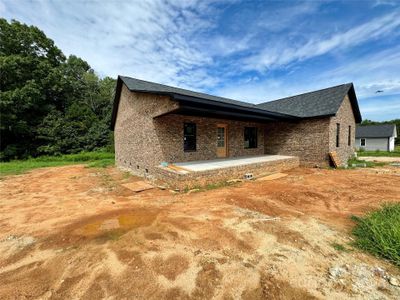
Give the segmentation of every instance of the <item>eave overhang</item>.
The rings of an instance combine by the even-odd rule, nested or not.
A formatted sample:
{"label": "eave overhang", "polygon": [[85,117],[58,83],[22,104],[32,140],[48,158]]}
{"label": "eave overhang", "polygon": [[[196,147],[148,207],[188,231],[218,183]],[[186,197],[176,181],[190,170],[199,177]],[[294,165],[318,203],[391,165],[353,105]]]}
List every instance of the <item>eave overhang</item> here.
{"label": "eave overhang", "polygon": [[[158,92],[146,90],[128,89],[132,92],[147,93],[152,94],[169,96],[173,100],[179,102],[179,108],[164,114],[155,117],[157,118],[167,114],[177,114],[197,116],[230,119],[251,121],[258,122],[285,121],[293,121],[300,120],[301,118],[285,114],[263,110],[256,107],[247,106],[249,107],[234,104],[215,101],[173,93],[162,92]],[[118,111],[119,101],[123,83],[122,79],[118,77],[114,101],[111,124],[111,129],[114,130],[115,123]]]}

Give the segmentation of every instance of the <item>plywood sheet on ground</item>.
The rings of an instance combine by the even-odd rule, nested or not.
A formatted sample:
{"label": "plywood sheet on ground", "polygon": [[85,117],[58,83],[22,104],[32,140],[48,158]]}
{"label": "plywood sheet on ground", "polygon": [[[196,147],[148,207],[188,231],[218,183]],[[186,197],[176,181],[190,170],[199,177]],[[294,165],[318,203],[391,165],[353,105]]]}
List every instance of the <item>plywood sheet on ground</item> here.
{"label": "plywood sheet on ground", "polygon": [[331,151],[333,152],[329,152],[329,154],[330,158],[333,163],[335,168],[339,167],[341,164],[339,157],[337,155],[336,151]]}
{"label": "plywood sheet on ground", "polygon": [[261,177],[256,179],[258,181],[267,181],[281,178],[286,176],[289,174],[281,173],[277,173],[273,174]]}
{"label": "plywood sheet on ground", "polygon": [[151,189],[155,188],[154,187],[154,186],[147,182],[143,181],[135,181],[137,182],[125,183],[127,184],[122,184],[122,186],[131,190],[135,192],[139,192]]}

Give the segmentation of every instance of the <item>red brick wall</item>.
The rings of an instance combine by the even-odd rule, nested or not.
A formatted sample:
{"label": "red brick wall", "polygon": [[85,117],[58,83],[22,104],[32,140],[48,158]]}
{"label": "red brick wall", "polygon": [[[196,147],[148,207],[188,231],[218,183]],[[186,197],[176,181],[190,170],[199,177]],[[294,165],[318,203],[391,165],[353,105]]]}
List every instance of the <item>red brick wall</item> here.
{"label": "red brick wall", "polygon": [[[355,120],[350,101],[347,95],[343,101],[336,115],[331,117],[308,119],[293,123],[287,122],[271,123],[267,124],[265,134],[265,154],[277,154],[299,156],[301,165],[316,166],[329,166],[329,158],[328,153],[332,151],[336,151],[341,161],[342,166],[346,164],[348,159],[353,155],[354,151]],[[340,123],[340,142],[339,147],[336,147],[336,124]],[[351,126],[351,146],[348,145],[348,126]]]}
{"label": "red brick wall", "polygon": [[326,166],[328,163],[327,157],[329,150],[329,118],[323,118],[319,119],[315,119],[303,120],[299,122],[286,122],[270,123],[266,126],[265,135],[265,154],[277,154],[299,156],[301,165],[307,165],[312,166],[316,165],[321,166]]}
{"label": "red brick wall", "polygon": [[[348,97],[346,96],[335,117],[330,118],[329,133],[329,151],[336,151],[338,156],[341,161],[342,165],[346,164],[348,160],[354,154],[355,144],[354,146],[355,136],[355,120],[350,101]],[[336,147],[336,124],[339,122],[340,126],[339,147]],[[348,138],[349,126],[351,126],[351,132],[350,147],[348,144]]]}

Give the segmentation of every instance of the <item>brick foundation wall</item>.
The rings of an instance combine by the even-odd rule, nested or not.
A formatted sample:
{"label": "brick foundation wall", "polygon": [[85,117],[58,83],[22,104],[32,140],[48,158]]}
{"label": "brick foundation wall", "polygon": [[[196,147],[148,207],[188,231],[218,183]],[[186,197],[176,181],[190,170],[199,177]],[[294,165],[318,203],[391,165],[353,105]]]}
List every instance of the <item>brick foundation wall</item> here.
{"label": "brick foundation wall", "polygon": [[292,157],[277,160],[232,167],[205,171],[195,172],[184,174],[178,173],[166,168],[160,167],[157,168],[155,177],[163,184],[171,188],[176,188],[181,190],[204,186],[226,181],[232,179],[243,179],[245,173],[251,173],[256,177],[261,175],[265,175],[270,173],[279,172],[292,169],[299,166],[299,161],[298,157]]}

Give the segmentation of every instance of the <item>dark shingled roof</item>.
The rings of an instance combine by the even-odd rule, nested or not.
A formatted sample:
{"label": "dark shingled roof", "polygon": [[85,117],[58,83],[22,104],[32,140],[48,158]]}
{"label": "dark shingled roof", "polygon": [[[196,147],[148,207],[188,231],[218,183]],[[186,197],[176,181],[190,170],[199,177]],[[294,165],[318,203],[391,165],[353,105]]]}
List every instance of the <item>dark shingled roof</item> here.
{"label": "dark shingled roof", "polygon": [[361,117],[353,85],[352,83],[348,83],[319,90],[301,94],[272,101],[259,104],[256,106],[271,111],[289,114],[302,118],[308,118],[326,116],[334,116],[337,112],[346,94],[348,94],[352,105],[357,124],[361,122]]}
{"label": "dark shingled roof", "polygon": [[137,79],[129,77],[124,76],[120,76],[121,80],[125,83],[129,90],[139,92],[153,92],[159,94],[177,94],[192,97],[210,100],[230,104],[237,105],[245,107],[258,108],[255,104],[245,102],[211,95],[203,93],[188,90],[156,83]]}
{"label": "dark shingled roof", "polygon": [[307,118],[333,116],[336,114],[347,93],[351,102],[356,122],[361,123],[361,116],[353,84],[350,83],[298,95],[256,105],[254,104],[192,91],[124,76],[118,76],[117,84],[114,103],[111,128],[113,128],[115,123],[121,90],[123,83],[131,91],[171,96],[175,100],[182,101],[186,104],[186,108],[192,105],[203,105],[208,106],[209,113],[212,113],[214,108],[218,107],[237,115],[242,112],[255,120],[262,118],[266,120],[293,120]]}
{"label": "dark shingled roof", "polygon": [[394,136],[395,132],[395,125],[393,124],[385,124],[381,125],[356,126],[356,132],[355,137],[358,138],[385,138]]}

